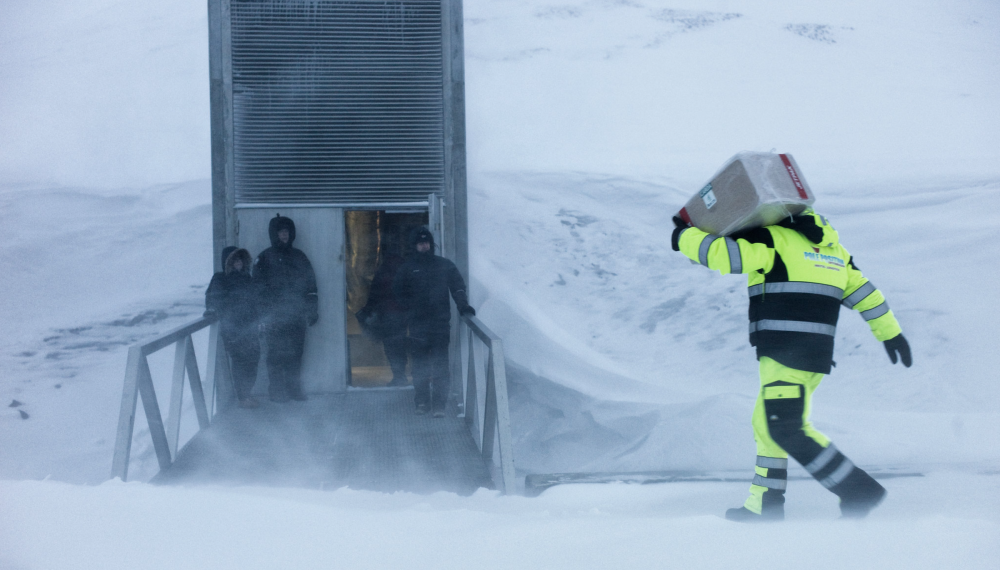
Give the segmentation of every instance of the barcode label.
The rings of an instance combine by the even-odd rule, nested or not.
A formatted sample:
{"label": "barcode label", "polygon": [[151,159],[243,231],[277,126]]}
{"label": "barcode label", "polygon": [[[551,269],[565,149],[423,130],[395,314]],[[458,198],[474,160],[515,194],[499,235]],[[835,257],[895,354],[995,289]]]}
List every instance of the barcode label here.
{"label": "barcode label", "polygon": [[703,200],[707,209],[711,209],[715,205],[717,201],[716,197],[712,189],[711,182],[699,192],[699,195]]}

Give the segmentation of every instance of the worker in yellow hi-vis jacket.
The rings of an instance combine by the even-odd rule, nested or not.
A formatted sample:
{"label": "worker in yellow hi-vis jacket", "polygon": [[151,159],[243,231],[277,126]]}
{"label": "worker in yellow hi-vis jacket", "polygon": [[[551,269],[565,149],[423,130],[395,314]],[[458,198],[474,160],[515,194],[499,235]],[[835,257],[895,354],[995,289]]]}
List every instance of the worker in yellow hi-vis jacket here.
{"label": "worker in yellow hi-vis jacket", "polygon": [[761,386],[751,420],[757,447],[756,473],[744,506],[728,510],[725,517],[739,522],[783,520],[788,456],[800,463],[813,477],[839,497],[842,516],[860,519],[883,500],[887,491],[866,472],[857,467],[809,422],[811,397],[825,374],[831,371],[836,326],[841,305],[861,312],[877,340],[882,341],[893,364],[900,360],[908,368],[912,363],[910,348],[882,293],[865,278],[846,249],[839,242],[838,234],[826,219],[810,210],[776,224],[725,237],[708,234],[676,217],[671,247],[698,263],[725,274],[748,274],[750,344],[756,347]]}

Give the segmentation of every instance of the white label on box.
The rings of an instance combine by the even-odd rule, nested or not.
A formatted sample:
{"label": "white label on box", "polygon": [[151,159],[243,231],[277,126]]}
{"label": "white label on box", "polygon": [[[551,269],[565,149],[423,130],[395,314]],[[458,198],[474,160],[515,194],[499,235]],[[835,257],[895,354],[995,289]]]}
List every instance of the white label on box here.
{"label": "white label on box", "polygon": [[712,189],[711,182],[699,192],[699,195],[703,200],[707,209],[710,209],[716,204],[717,200]]}

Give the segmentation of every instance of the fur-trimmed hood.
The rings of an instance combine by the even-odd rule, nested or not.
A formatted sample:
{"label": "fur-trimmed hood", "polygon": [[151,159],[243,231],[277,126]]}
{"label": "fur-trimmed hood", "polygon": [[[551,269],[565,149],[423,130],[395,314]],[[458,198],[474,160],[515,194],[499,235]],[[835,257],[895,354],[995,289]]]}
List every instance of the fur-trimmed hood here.
{"label": "fur-trimmed hood", "polygon": [[235,246],[227,246],[222,249],[220,257],[220,265],[224,273],[225,272],[227,261],[230,255],[239,248]]}
{"label": "fur-trimmed hood", "polygon": [[235,272],[234,266],[236,261],[242,261],[243,265],[242,272],[249,273],[252,263],[252,257],[246,249],[241,249],[233,248],[232,252],[225,258],[224,271],[227,275]]}

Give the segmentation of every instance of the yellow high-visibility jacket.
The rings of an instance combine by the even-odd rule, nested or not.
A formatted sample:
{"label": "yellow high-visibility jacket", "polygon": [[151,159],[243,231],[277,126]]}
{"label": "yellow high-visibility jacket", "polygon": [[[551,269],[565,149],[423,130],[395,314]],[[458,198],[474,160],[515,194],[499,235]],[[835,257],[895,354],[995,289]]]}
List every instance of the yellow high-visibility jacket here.
{"label": "yellow high-visibility jacket", "polygon": [[865,278],[844,246],[840,245],[838,234],[825,218],[808,210],[795,218],[798,224],[815,225],[818,229],[808,232],[816,241],[812,241],[798,231],[778,225],[759,228],[727,237],[712,235],[697,228],[688,228],[675,235],[675,248],[694,261],[725,274],[743,273],[748,275],[750,342],[756,348],[758,358],[767,356],[788,367],[827,375],[831,369],[836,328],[840,305],[859,311],[868,323],[877,340],[885,341],[901,333],[901,329],[881,292]]}

